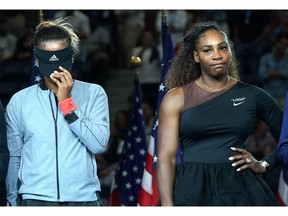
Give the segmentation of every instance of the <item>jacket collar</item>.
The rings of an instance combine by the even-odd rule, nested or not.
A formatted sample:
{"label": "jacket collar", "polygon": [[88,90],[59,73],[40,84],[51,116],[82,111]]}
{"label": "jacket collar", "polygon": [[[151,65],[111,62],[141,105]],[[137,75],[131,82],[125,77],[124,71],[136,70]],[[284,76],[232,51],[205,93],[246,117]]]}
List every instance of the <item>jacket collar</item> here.
{"label": "jacket collar", "polygon": [[45,90],[49,90],[47,86],[45,84],[44,79],[42,79],[39,84],[40,85],[40,89],[44,91]]}

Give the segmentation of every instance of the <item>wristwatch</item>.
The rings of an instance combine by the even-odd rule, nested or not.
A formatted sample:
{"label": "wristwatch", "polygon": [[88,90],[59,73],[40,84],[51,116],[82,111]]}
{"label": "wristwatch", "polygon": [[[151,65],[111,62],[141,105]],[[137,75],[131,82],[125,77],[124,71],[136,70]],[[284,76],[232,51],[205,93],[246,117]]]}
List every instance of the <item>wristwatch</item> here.
{"label": "wristwatch", "polygon": [[70,124],[77,120],[78,118],[78,117],[74,111],[76,110],[71,110],[69,113],[64,116],[64,119]]}
{"label": "wristwatch", "polygon": [[267,161],[263,160],[261,162],[260,160],[260,165],[265,168],[266,173],[268,170],[269,172],[270,167],[269,163]]}

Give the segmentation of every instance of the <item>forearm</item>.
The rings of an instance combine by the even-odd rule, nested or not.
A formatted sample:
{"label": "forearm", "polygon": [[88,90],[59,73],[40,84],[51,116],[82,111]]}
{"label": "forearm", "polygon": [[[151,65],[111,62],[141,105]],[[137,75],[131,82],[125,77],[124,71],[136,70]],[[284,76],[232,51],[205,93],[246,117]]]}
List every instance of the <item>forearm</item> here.
{"label": "forearm", "polygon": [[175,164],[169,163],[171,162],[166,163],[159,161],[158,160],[157,169],[157,183],[159,191],[161,204],[163,206],[172,206],[174,205],[173,198],[173,188],[175,176]]}
{"label": "forearm", "polygon": [[20,166],[20,157],[10,157],[7,176],[6,180],[7,196],[7,200],[10,206],[17,206],[17,202],[18,190],[19,189],[17,184],[18,180],[18,174]]}
{"label": "forearm", "polygon": [[80,109],[80,105],[76,105],[72,99],[73,98],[68,98],[60,102],[59,103],[60,108],[70,128],[76,135],[87,147],[91,152],[95,154],[104,152],[106,150],[110,134],[109,121],[109,116],[108,101],[104,94],[101,95],[103,96],[99,96],[99,100],[95,102],[95,107],[89,112],[91,113],[84,112]]}
{"label": "forearm", "polygon": [[70,128],[77,136],[87,147],[93,154],[102,153],[106,150],[107,147],[110,134],[109,127],[107,123],[103,124],[101,122],[97,123],[98,122],[93,122],[87,118],[83,118],[80,113],[80,116],[78,120],[70,124],[69,125]]}

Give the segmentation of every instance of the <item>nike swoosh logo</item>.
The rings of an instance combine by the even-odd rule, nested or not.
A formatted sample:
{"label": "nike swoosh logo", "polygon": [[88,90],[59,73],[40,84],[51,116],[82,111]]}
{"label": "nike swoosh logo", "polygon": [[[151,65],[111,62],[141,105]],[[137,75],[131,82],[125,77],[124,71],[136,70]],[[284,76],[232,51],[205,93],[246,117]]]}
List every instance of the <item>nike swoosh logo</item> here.
{"label": "nike swoosh logo", "polygon": [[234,101],[233,106],[237,106],[245,102],[243,100],[242,102],[236,103]]}

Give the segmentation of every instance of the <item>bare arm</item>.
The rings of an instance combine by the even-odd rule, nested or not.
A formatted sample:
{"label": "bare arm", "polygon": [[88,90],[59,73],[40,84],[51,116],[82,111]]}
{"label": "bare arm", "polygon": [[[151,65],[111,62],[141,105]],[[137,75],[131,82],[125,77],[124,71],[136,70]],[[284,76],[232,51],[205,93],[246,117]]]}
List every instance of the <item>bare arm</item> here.
{"label": "bare arm", "polygon": [[164,206],[173,206],[173,188],[175,176],[175,170],[178,145],[179,129],[179,123],[180,115],[183,105],[183,92],[181,88],[176,88],[167,93],[163,99],[160,107],[159,114],[158,137],[158,151],[157,176],[157,183],[160,195],[161,205]]}

